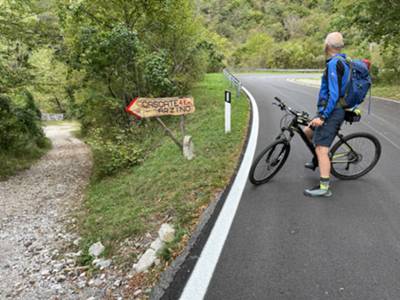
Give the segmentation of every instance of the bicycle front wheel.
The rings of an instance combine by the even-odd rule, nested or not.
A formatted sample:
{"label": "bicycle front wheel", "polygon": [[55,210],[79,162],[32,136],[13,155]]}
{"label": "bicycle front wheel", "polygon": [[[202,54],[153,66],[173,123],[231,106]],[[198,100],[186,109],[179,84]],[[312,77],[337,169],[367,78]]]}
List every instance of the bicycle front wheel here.
{"label": "bicycle front wheel", "polygon": [[344,137],[344,138],[336,143],[331,150],[331,161],[332,165],[331,172],[336,177],[343,180],[353,180],[362,177],[373,169],[379,160],[381,153],[381,145],[378,139],[374,136],[368,133],[355,133]]}
{"label": "bicycle front wheel", "polygon": [[282,139],[275,142],[270,145],[258,155],[253,164],[250,171],[249,178],[250,182],[256,185],[260,185],[268,182],[282,167],[286,161],[290,151],[290,143],[286,140]]}

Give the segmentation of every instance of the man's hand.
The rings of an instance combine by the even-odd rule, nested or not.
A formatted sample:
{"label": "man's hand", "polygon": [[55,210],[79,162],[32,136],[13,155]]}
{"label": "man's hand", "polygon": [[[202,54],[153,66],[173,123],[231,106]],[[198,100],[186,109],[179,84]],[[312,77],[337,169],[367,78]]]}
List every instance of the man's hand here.
{"label": "man's hand", "polygon": [[319,127],[323,125],[324,123],[324,122],[321,118],[317,117],[318,118],[314,118],[309,124],[308,127]]}

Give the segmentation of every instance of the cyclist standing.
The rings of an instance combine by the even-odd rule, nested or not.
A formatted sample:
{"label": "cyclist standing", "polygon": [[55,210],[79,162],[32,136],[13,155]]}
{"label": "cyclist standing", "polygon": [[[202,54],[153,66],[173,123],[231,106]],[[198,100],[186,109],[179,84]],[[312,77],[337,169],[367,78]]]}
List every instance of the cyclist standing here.
{"label": "cyclist standing", "polygon": [[[332,32],[326,37],[325,44],[325,53],[327,57],[326,68],[323,76],[317,105],[318,109],[318,115],[313,119],[305,130],[306,136],[315,143],[320,173],[320,182],[319,186],[309,189],[304,189],[304,195],[312,197],[330,197],[332,194],[330,187],[330,178],[331,164],[329,154],[329,149],[334,140],[337,133],[344,120],[345,110],[344,112],[345,103],[344,101],[345,87],[349,74],[349,67],[346,62],[346,55],[340,52],[344,47],[343,37],[341,33],[337,32]],[[307,168],[315,169],[315,164],[313,162],[305,164]]]}

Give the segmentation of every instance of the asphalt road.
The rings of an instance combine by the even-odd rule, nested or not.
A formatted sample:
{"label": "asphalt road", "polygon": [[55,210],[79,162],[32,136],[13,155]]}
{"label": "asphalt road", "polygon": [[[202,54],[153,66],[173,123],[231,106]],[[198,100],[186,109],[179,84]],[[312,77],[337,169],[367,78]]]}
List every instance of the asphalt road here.
{"label": "asphalt road", "polygon": [[[303,189],[318,184],[319,173],[304,169],[303,164],[310,159],[310,154],[298,136],[293,141],[289,159],[281,171],[270,183],[257,187],[247,184],[228,237],[208,289],[205,299],[241,299],[384,299],[400,299],[400,104],[375,100],[373,104],[371,115],[364,114],[362,123],[344,126],[343,132],[364,131],[376,135],[382,144],[383,153],[380,161],[373,171],[357,181],[342,181],[334,179],[332,185],[334,194],[332,198],[312,199],[303,196]],[[294,108],[314,112],[318,90],[286,81],[287,75],[270,75],[259,74],[238,76],[256,99],[260,114],[260,130],[257,148],[257,154],[277,136],[282,111],[271,105],[274,96],[279,96]]]}

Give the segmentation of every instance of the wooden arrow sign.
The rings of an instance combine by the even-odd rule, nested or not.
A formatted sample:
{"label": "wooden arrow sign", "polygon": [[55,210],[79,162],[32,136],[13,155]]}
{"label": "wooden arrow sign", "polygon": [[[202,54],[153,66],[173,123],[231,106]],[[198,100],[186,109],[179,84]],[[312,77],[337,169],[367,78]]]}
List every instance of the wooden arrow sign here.
{"label": "wooden arrow sign", "polygon": [[195,112],[194,100],[192,97],[178,98],[179,97],[167,98],[142,98],[138,97],[133,100],[126,109],[127,112],[139,118],[144,118],[157,117],[169,115],[176,115],[174,116],[189,114]]}

